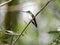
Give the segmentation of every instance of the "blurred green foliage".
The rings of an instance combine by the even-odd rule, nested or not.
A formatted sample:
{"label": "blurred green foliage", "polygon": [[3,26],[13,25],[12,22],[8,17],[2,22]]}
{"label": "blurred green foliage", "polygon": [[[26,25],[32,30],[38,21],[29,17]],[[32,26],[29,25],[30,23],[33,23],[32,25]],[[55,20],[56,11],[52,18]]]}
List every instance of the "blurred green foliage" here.
{"label": "blurred green foliage", "polygon": [[[39,17],[39,19],[41,19],[42,20],[42,18],[46,18],[47,21],[47,23],[45,27],[43,26],[43,30],[44,30],[50,34],[52,34],[53,36],[56,36],[56,38],[55,37],[53,41],[52,40],[50,45],[53,45],[54,44],[54,45],[57,45],[60,44],[59,40],[60,40],[60,35],[59,34],[60,34],[60,32],[59,31],[57,31],[57,28],[59,26],[60,23],[60,0],[55,0],[53,1],[41,12],[41,16],[42,18]],[[16,44],[16,45],[40,45],[38,40],[39,40],[39,33],[41,33],[38,31],[38,28],[35,27],[32,23],[28,27],[24,33],[23,34],[20,38]],[[5,17],[5,28],[6,30],[9,30],[10,27],[10,30],[12,30],[12,31],[20,34],[23,30],[25,26],[27,25],[24,21],[23,22],[18,22],[18,17],[19,17],[19,11],[12,11],[12,12],[7,12],[6,17]],[[11,42],[9,40],[11,39],[12,36],[9,35],[5,35],[4,33],[0,32],[0,43],[1,41],[8,40],[9,43]],[[9,11],[10,8],[10,6],[17,6],[19,4],[19,0],[14,0],[11,3],[8,4],[9,6],[8,6],[8,11]],[[39,5],[39,7],[41,6],[42,7],[48,0],[42,0],[40,1],[40,0],[33,0],[33,1],[36,1],[37,5]],[[18,37],[16,36],[13,37],[13,41]],[[23,2],[22,4],[24,3],[23,1],[25,0],[21,0]],[[27,1],[29,2],[30,0],[26,0]],[[39,25],[42,26],[42,25],[39,24]],[[0,30],[3,30],[3,29],[0,29]],[[19,21],[21,21],[21,19]],[[40,31],[41,29],[39,29]],[[56,41],[58,39],[58,41]],[[0,1],[1,2],[1,0]],[[11,29],[11,28],[13,28]],[[14,8],[13,9],[14,9]],[[39,9],[40,10],[40,9]],[[38,20],[39,21],[39,20]],[[44,20],[43,20],[44,21]],[[38,23],[38,22],[37,23]],[[43,23],[43,22],[42,22]],[[44,24],[43,24],[44,25]],[[55,43],[55,44],[54,44]]]}

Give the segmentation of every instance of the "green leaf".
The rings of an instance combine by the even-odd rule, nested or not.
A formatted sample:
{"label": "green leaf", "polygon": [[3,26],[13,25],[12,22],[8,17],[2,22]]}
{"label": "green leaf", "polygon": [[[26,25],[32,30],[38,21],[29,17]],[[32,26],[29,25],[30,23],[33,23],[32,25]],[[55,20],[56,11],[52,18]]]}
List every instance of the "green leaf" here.
{"label": "green leaf", "polygon": [[52,34],[57,33],[59,33],[60,31],[49,31],[48,33]]}

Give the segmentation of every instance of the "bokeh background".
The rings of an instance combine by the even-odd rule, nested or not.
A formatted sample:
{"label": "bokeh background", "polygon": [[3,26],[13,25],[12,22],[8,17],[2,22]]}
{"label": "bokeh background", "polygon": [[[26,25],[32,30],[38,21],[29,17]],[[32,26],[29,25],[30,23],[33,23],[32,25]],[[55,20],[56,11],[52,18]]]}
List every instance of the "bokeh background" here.
{"label": "bokeh background", "polygon": [[[48,4],[48,5],[36,18],[37,23],[37,27],[35,27],[32,23],[28,26],[26,30],[17,42],[16,45],[60,45],[60,42],[59,41],[60,39],[57,38],[59,38],[59,33],[60,29],[59,31],[58,28],[60,25],[60,0],[54,0],[52,1]],[[11,40],[13,36],[4,34],[4,32],[3,32],[5,29],[9,31],[9,30],[20,34],[26,26],[31,19],[32,19],[31,14],[24,12],[22,11],[30,11],[35,15],[39,10],[40,12],[40,9],[50,0],[12,0],[11,2],[5,5],[0,7],[0,27],[3,27],[1,28],[3,29],[0,28],[0,44],[3,45],[6,43],[7,40],[8,45],[9,45]],[[8,0],[0,0],[0,4],[5,2],[6,1]],[[14,41],[17,37],[18,36],[14,36],[13,40],[11,41]],[[56,39],[57,39],[59,40],[57,42]],[[47,33],[50,32],[52,33]],[[52,43],[54,44],[49,44]]]}

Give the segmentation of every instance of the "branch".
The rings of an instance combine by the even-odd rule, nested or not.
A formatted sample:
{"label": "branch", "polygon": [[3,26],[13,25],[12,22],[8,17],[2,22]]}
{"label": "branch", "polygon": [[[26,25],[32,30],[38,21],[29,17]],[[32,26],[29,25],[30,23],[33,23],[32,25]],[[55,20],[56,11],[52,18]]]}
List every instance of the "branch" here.
{"label": "branch", "polygon": [[7,1],[3,3],[0,4],[0,8],[1,7],[8,3],[12,1],[13,0],[8,0],[10,1]]}
{"label": "branch", "polygon": [[40,15],[41,10],[42,12],[43,10],[52,0],[49,0],[41,9],[33,18],[33,19],[31,19],[29,23],[27,25],[23,30],[21,33],[13,43],[12,45],[15,45],[18,40],[22,35],[26,29],[32,21],[39,13]]}

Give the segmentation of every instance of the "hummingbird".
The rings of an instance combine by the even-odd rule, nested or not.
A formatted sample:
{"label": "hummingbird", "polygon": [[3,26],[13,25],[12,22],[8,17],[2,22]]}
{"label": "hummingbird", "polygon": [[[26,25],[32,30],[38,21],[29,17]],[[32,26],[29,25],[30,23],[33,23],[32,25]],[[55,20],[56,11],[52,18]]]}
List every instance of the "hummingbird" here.
{"label": "hummingbird", "polygon": [[[31,16],[33,20],[32,21],[32,24],[36,27],[37,27],[37,22],[36,22],[36,18],[34,18],[34,14],[31,11],[22,11],[23,12],[29,13]],[[34,18],[34,19],[33,18]]]}

